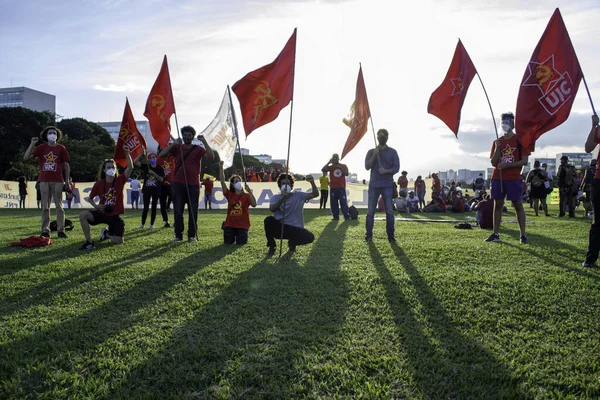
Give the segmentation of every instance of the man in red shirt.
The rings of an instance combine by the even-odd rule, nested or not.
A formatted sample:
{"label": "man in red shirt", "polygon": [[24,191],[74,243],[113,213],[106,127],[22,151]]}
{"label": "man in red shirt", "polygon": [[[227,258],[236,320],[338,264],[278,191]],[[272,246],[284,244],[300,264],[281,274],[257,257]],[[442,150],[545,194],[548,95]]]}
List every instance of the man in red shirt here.
{"label": "man in red shirt", "polygon": [[68,238],[64,231],[65,227],[65,219],[62,201],[62,191],[69,187],[70,169],[69,163],[70,159],[69,154],[65,147],[57,143],[62,137],[62,132],[57,128],[53,126],[48,126],[41,132],[40,137],[43,143],[35,148],[35,145],[39,142],[37,137],[32,138],[31,142],[24,155],[23,159],[26,161],[35,158],[39,159],[40,165],[40,172],[38,180],[40,183],[42,210],[42,218],[41,235],[45,237],[50,237],[50,204],[53,196],[56,207],[57,221],[57,230],[59,238]]}
{"label": "man in red shirt", "polygon": [[400,177],[398,178],[399,194],[400,196],[403,192],[406,198],[407,194],[408,196],[408,184],[407,171],[402,171]]}
{"label": "man in red shirt", "polygon": [[350,218],[346,193],[346,178],[349,174],[347,166],[344,164],[339,163],[339,155],[334,153],[332,157],[322,169],[322,172],[329,172],[330,176],[330,180],[329,184],[330,190],[330,205],[333,217],[333,220],[339,220],[339,211],[340,207],[345,220],[349,220]]}
{"label": "man in red shirt", "polygon": [[506,133],[501,137],[495,141],[491,149],[490,157],[491,163],[494,167],[491,183],[491,197],[494,201],[494,214],[493,233],[485,240],[488,242],[499,242],[499,229],[501,221],[505,198],[511,201],[515,210],[521,236],[520,242],[527,245],[528,241],[525,230],[525,226],[526,218],[522,202],[523,184],[521,173],[522,167],[528,163],[528,159],[529,151],[520,144],[514,132],[514,115],[511,113],[505,113],[501,115],[502,123],[502,130]]}
{"label": "man in red shirt", "polygon": [[[89,250],[94,249],[95,245],[91,238],[90,225],[107,224],[109,228],[104,228],[100,237],[100,241],[108,239],[115,244],[120,244],[124,242],[124,234],[125,226],[124,222],[119,216],[124,213],[124,201],[123,190],[126,183],[133,170],[133,163],[127,146],[123,146],[127,162],[127,166],[123,174],[119,176],[115,164],[114,160],[108,159],[103,162],[100,174],[91,191],[87,200],[95,210],[80,212],[80,221],[83,232],[86,238],[86,243],[80,248],[83,250]],[[97,204],[95,198],[100,198]]]}
{"label": "man in red shirt", "polygon": [[212,209],[212,195],[214,184],[214,183],[208,176],[203,180],[201,185],[205,187],[205,192],[204,199],[205,209]]}
{"label": "man in red shirt", "polygon": [[183,240],[183,232],[184,228],[183,217],[184,208],[187,203],[188,207],[188,241],[193,242],[197,241],[197,221],[200,186],[199,176],[202,158],[205,156],[212,159],[215,155],[204,137],[202,134],[197,138],[202,142],[202,146],[191,144],[196,134],[195,128],[188,126],[181,127],[181,133],[183,140],[179,138],[160,152],[159,157],[165,158],[172,155],[176,160],[176,164],[171,185],[174,209],[174,229],[175,235],[174,242]]}

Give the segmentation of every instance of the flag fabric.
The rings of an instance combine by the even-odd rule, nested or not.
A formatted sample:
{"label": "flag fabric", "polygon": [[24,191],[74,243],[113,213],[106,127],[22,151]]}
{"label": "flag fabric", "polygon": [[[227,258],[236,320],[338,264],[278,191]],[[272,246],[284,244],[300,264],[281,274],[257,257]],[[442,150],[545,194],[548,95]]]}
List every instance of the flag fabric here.
{"label": "flag fabric", "polygon": [[256,129],[276,119],[282,109],[286,107],[293,98],[296,42],[296,28],[278,57],[271,63],[249,73],[233,85],[232,89],[239,101],[242,114],[244,129],[247,136]]}
{"label": "flag fabric", "polygon": [[217,114],[211,123],[201,133],[209,143],[211,148],[219,154],[219,158],[224,162],[223,167],[225,169],[232,166],[236,147],[236,138],[232,115],[232,110],[228,90],[226,90]]}
{"label": "flag fabric", "polygon": [[477,71],[461,41],[459,40],[456,47],[453,58],[445,78],[439,87],[431,94],[428,105],[428,113],[434,115],[444,122],[457,136],[459,128],[461,116],[461,110],[470,85]]}
{"label": "flag fabric", "polygon": [[169,72],[166,55],[165,54],[159,74],[151,90],[147,100],[144,116],[149,120],[152,135],[162,148],[166,148],[171,136],[171,131],[170,118],[175,112],[175,108]]}
{"label": "flag fabric", "polygon": [[351,107],[348,116],[342,120],[351,129],[341,155],[341,159],[355,147],[365,134],[368,128],[368,121],[371,116],[364,80],[362,72],[362,67],[360,67],[357,82],[355,96],[355,100]]}
{"label": "flag fabric", "polygon": [[583,75],[579,62],[558,7],[551,18],[543,34],[534,51],[524,74],[520,87],[517,102],[515,120],[515,128],[516,134],[523,146],[533,151],[536,141],[541,135],[563,123],[568,117]]}
{"label": "flag fabric", "polygon": [[146,143],[143,137],[140,133],[138,129],[127,98],[123,117],[113,157],[116,163],[123,168],[127,167],[127,162],[123,146],[128,145],[130,155],[133,161],[134,160],[141,155],[146,147]]}

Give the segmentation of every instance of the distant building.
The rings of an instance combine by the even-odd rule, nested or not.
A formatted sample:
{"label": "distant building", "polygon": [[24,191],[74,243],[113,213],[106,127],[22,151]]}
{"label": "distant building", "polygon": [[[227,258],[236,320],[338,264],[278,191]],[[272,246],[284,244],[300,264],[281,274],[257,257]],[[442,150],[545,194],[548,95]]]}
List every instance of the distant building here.
{"label": "distant building", "polygon": [[244,148],[240,148],[241,154],[244,156],[248,156],[250,155],[249,150],[249,149]]}
{"label": "distant building", "polygon": [[252,155],[252,157],[256,158],[256,159],[265,164],[269,164],[272,162],[272,158],[271,155],[263,154],[259,154],[261,155]]}
{"label": "distant building", "polygon": [[41,112],[48,111],[52,113],[56,113],[56,96],[25,87],[13,87],[11,88],[0,88],[0,107],[22,107]]}
{"label": "distant building", "polygon": [[487,180],[491,180],[493,174],[494,168],[492,167],[488,167],[486,170],[485,179]]}
{"label": "distant building", "polygon": [[[560,158],[567,155],[569,164],[574,166],[577,170],[588,168],[593,156],[591,153],[587,153],[583,152],[584,153],[560,153],[556,154],[556,165],[559,166],[560,164]],[[557,167],[556,173],[558,169]]]}
{"label": "distant building", "polygon": [[271,163],[274,164],[279,164],[283,166],[286,164],[286,160],[284,159],[272,159]]}
{"label": "distant building", "polygon": [[[136,121],[136,125],[140,133],[145,140],[147,146],[148,152],[156,152],[158,148],[158,144],[151,134],[150,126],[148,121]],[[121,126],[121,122],[115,122],[97,122],[97,124],[106,129],[116,143],[119,136],[119,131]]]}

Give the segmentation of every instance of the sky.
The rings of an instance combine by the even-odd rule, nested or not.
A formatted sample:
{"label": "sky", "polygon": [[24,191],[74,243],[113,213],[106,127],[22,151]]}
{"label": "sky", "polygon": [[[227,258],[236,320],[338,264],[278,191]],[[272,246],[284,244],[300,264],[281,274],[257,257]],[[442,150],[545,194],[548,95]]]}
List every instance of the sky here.
{"label": "sky", "polygon": [[[211,122],[217,112],[226,86],[233,84],[249,72],[273,61],[290,37],[294,28],[298,28],[291,141],[289,137],[291,105],[281,111],[278,119],[240,138],[241,146],[250,150],[250,154],[268,154],[277,159],[286,158],[290,143],[290,170],[300,174],[318,172],[334,153],[341,153],[350,129],[342,123],[354,99],[358,69],[362,65],[374,129],[386,128],[391,135],[388,144],[400,153],[401,170],[407,170],[410,178],[441,170],[465,168],[475,170],[489,167],[489,151],[495,136],[492,116],[479,80],[473,79],[463,108],[458,140],[441,120],[427,113],[428,96],[442,83],[460,37],[487,89],[498,127],[500,113],[514,111],[519,86],[532,53],[556,7],[560,8],[595,104],[600,108],[600,57],[595,40],[600,36],[600,1],[449,0],[400,2],[395,0],[263,1],[222,0],[188,1],[127,0],[27,1],[0,0],[0,87],[24,86],[56,95],[56,112],[66,118],[81,117],[93,121],[121,121],[126,96],[136,119],[143,120],[146,99],[159,71],[163,56],[167,54],[179,125],[193,125],[199,133]],[[568,121],[540,138],[531,157],[554,157],[557,152],[581,152],[591,125],[591,106],[582,82]],[[342,160],[360,179],[369,178],[364,166],[365,154],[376,142],[370,129],[360,143]],[[233,95],[238,119],[240,106]]]}

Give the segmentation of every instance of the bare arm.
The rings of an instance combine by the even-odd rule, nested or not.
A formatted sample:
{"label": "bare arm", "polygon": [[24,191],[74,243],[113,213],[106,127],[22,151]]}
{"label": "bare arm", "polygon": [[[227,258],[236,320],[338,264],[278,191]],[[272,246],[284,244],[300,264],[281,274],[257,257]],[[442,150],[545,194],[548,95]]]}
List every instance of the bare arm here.
{"label": "bare arm", "polygon": [[225,162],[221,161],[219,163],[219,178],[223,192],[224,193],[226,192],[227,188],[225,181],[224,169],[223,168],[224,163]]}
{"label": "bare arm", "polygon": [[369,151],[366,156],[365,163],[365,167],[368,171],[372,168],[375,161],[376,160],[379,153],[379,148],[378,146],[373,149],[374,150],[369,150]]}
{"label": "bare arm", "polygon": [[251,202],[250,203],[250,204],[252,207],[256,207],[257,203],[254,195],[248,184],[246,182],[245,187],[246,192],[250,195]]}
{"label": "bare arm", "polygon": [[308,200],[309,198],[309,200],[320,196],[320,192],[317,187],[313,177],[310,175],[308,176],[307,176],[306,180],[311,183],[312,191],[309,195]]}
{"label": "bare arm", "polygon": [[29,146],[24,154],[23,159],[25,161],[31,160],[33,156],[32,153],[35,146],[39,140],[37,137],[33,137]]}
{"label": "bare arm", "polygon": [[130,155],[129,150],[127,146],[122,147],[125,151],[125,155],[127,163],[127,166],[124,172],[124,175],[128,178],[130,177],[133,170],[134,169],[133,162]]}
{"label": "bare arm", "polygon": [[168,156],[170,153],[172,148],[177,144],[181,144],[181,140],[179,139],[178,139],[174,141],[165,148],[161,150],[161,151],[158,155],[158,157],[164,158]]}
{"label": "bare arm", "polygon": [[206,150],[205,157],[212,159],[214,158],[214,153],[210,146],[203,135],[200,135],[198,138],[203,144]]}
{"label": "bare arm", "polygon": [[492,166],[497,167],[498,161],[499,163],[500,155],[499,149],[500,147],[500,140],[496,140],[494,143],[494,151],[492,156],[490,160]]}
{"label": "bare arm", "polygon": [[587,139],[585,143],[585,153],[589,153],[593,152],[597,144],[598,128],[599,119],[598,115],[594,114],[592,117],[592,126],[588,135]]}

